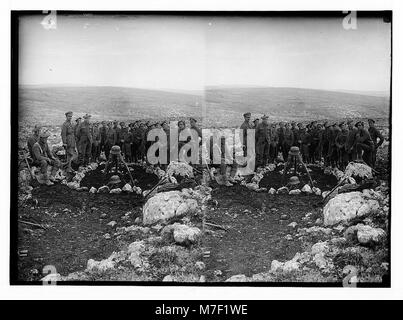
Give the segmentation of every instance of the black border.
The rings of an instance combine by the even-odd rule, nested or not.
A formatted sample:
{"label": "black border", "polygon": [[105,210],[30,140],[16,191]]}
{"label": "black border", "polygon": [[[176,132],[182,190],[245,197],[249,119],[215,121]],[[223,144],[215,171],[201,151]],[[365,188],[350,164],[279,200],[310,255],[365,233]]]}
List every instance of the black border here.
{"label": "black border", "polygon": [[[17,206],[18,200],[18,134],[19,130],[18,113],[18,85],[19,81],[18,77],[19,71],[18,61],[19,53],[19,25],[18,21],[20,17],[31,15],[44,15],[43,11],[34,10],[11,10],[11,17],[11,133],[10,185],[10,275],[10,285],[42,285],[41,281],[26,281],[18,280],[18,210]],[[112,15],[129,16],[134,15],[202,17],[236,17],[246,18],[250,17],[271,18],[315,18],[319,19],[326,18],[341,18],[345,17],[343,10],[337,11],[157,11],[106,11],[56,10],[58,14],[67,15]],[[217,287],[339,287],[343,287],[341,283],[278,282],[241,282],[235,283],[227,282],[205,283],[177,283],[153,281],[148,282],[126,281],[62,281],[56,285],[84,286],[117,286],[176,286]],[[391,49],[389,122],[389,166],[391,170],[389,177],[389,186],[391,186],[393,172],[392,167],[392,99],[393,33],[392,10],[385,10],[381,11],[357,11],[357,18],[383,18],[385,23],[391,23]],[[391,260],[391,205],[389,211],[389,230],[388,234],[389,254],[389,276],[385,278],[383,283],[358,283],[357,288],[390,288],[392,268],[390,264]],[[392,196],[390,193],[390,205]]]}

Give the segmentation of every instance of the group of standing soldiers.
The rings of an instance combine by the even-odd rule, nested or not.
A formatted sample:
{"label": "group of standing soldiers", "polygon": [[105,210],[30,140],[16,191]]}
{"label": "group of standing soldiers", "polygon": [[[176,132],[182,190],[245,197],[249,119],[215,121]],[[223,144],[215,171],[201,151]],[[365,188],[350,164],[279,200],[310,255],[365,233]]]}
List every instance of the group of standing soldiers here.
{"label": "group of standing soldiers", "polygon": [[[268,116],[264,115],[261,119],[256,119],[251,123],[251,113],[248,112],[243,115],[245,120],[240,129],[255,129],[256,166],[262,166],[277,159],[280,151],[285,159],[291,147],[296,145],[300,149],[304,162],[309,163],[324,161],[326,165],[343,169],[349,162],[354,160],[363,161],[372,167],[375,165],[377,149],[382,145],[384,138],[380,132],[375,126],[375,122],[372,118],[368,120],[368,131],[364,126],[364,122],[359,121],[354,124],[352,120],[340,123],[325,121],[323,124],[313,121],[306,125],[294,122],[288,123],[283,122],[275,123],[269,123]],[[247,136],[244,132],[244,138]]]}
{"label": "group of standing soldiers", "polygon": [[130,162],[138,160],[143,160],[146,154],[146,139],[147,133],[152,126],[148,126],[147,123],[136,121],[127,125],[125,122],[109,121],[96,122],[90,123],[91,115],[86,114],[83,118],[77,118],[74,125],[72,122],[72,112],[66,112],[66,120],[63,124],[61,133],[63,145],[66,151],[67,159],[69,163],[76,161],[80,164],[85,165],[92,161],[95,162],[100,160],[101,152],[105,153],[106,158],[108,158],[112,147],[116,145],[120,147],[123,155],[126,161]]}

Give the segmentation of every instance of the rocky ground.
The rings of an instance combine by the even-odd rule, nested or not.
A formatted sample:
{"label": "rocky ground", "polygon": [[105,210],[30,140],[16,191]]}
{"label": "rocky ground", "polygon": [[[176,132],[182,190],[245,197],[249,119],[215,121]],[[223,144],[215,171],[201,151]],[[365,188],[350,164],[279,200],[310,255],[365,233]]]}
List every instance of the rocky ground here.
{"label": "rocky ground", "polygon": [[[164,281],[200,283],[224,282],[321,283],[350,286],[355,284],[364,285],[387,286],[389,277],[389,238],[390,189],[389,140],[378,151],[378,161],[375,173],[364,167],[354,166],[344,172],[325,167],[321,164],[309,165],[307,170],[300,166],[297,173],[301,183],[295,187],[283,188],[289,177],[294,174],[291,168],[283,177],[284,167],[282,162],[259,169],[252,177],[236,177],[237,183],[231,187],[220,186],[214,181],[203,181],[201,175],[185,166],[177,165],[166,171],[139,163],[130,165],[130,172],[134,179],[134,187],[127,172],[121,167],[121,184],[105,187],[112,174],[102,175],[103,164],[94,164],[80,169],[74,177],[59,171],[58,182],[53,186],[41,186],[30,178],[30,173],[20,161],[18,186],[18,238],[16,249],[18,255],[16,281],[40,281],[44,276],[44,266],[54,266],[56,273],[45,278],[62,281]],[[148,191],[162,178],[167,178],[171,185],[181,181],[181,175],[191,179],[193,183],[177,185],[168,190],[153,193],[146,198]],[[348,175],[346,181],[328,198],[324,199],[331,189]],[[368,179],[373,182],[362,188],[355,188]],[[309,173],[316,188],[309,188]],[[56,128],[52,142],[58,144]]]}
{"label": "rocky ground", "polygon": [[[346,187],[357,186],[355,180],[373,178],[367,168],[354,166],[344,173],[315,165],[307,167],[317,188],[312,189],[306,185],[307,173],[300,171],[300,189],[286,190],[275,182],[281,176],[282,164],[270,166],[245,179],[237,177],[238,183],[231,187],[220,186],[211,180],[209,186],[201,184],[201,179],[186,167],[165,171],[142,164],[135,164],[130,166],[136,185],[133,189],[127,174],[121,174],[122,183],[114,189],[104,187],[110,177],[101,174],[103,165],[92,164],[70,177],[59,174],[60,182],[52,186],[39,186],[30,180],[26,170],[20,171],[18,223],[18,281],[37,281],[43,278],[43,268],[48,265],[55,266],[57,273],[46,278],[62,281],[127,281],[220,282],[224,281],[247,282],[297,282],[346,284],[349,278],[360,283],[387,285],[389,273],[389,186],[386,180],[377,180],[372,189],[346,192],[340,189],[324,201],[324,195],[348,173],[350,176]],[[162,177],[183,175],[195,179],[193,188],[177,188],[171,191],[159,192],[145,200],[148,190]],[[285,177],[294,173],[290,170]]]}

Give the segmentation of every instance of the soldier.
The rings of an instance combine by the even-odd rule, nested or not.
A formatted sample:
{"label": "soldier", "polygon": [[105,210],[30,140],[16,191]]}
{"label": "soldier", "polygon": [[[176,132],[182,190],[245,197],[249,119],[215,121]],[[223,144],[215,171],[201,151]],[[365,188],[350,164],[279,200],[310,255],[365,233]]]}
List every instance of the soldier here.
{"label": "soldier", "polygon": [[353,125],[353,121],[351,120],[350,119],[347,123],[348,127],[348,132],[346,144],[346,148],[349,162],[352,161],[356,160],[357,156],[355,145],[355,140],[358,129]]}
{"label": "soldier", "polygon": [[284,159],[285,156],[284,149],[284,140],[285,130],[285,126],[284,122],[280,122],[279,124],[279,128],[277,129],[278,143],[278,147],[277,151],[282,153]]}
{"label": "soldier", "polygon": [[141,160],[145,160],[144,159],[146,156],[146,141],[147,127],[145,123],[141,123],[140,126],[140,134],[141,132],[140,139],[141,137],[139,148],[139,155]]}
{"label": "soldier", "polygon": [[291,129],[293,133],[294,137],[294,142],[293,146],[298,146],[298,142],[297,138],[298,134],[298,127],[297,129],[295,121],[292,121],[291,124]]}
{"label": "soldier", "polygon": [[[41,175],[37,178],[39,183],[48,185],[53,185],[53,181],[55,181],[54,176],[60,166],[60,162],[54,157],[50,151],[47,141],[47,138],[51,135],[47,132],[41,132],[39,135],[39,140],[32,146],[34,165],[40,166],[41,170],[40,169]],[[50,177],[48,174],[48,167],[49,165],[53,166]]]}
{"label": "soldier", "polygon": [[31,159],[34,159],[33,153],[32,149],[34,144],[39,140],[39,136],[41,128],[39,125],[35,125],[34,129],[33,130],[33,135],[30,136],[27,141],[27,145],[28,149]]}
{"label": "soldier", "polygon": [[336,167],[338,158],[337,157],[337,149],[335,141],[338,134],[338,128],[336,128],[336,123],[332,123],[334,124],[331,124],[330,129],[328,133],[328,156],[329,162],[331,167]]}
{"label": "soldier", "polygon": [[[383,136],[380,132],[375,126],[375,122],[373,119],[369,119],[368,121],[369,127],[368,131],[374,144],[374,149],[372,153],[372,165],[375,166],[376,160],[377,151],[378,147],[380,147],[384,141],[384,137]],[[379,142],[378,140],[379,138]]]}
{"label": "soldier", "polygon": [[364,122],[360,121],[356,123],[357,130],[358,129],[355,140],[355,145],[357,152],[358,160],[362,160],[368,165],[372,167],[373,165],[372,161],[373,157],[372,158],[372,153],[374,149],[374,144],[368,131],[364,129]]}
{"label": "soldier", "polygon": [[317,124],[317,125],[318,144],[315,153],[316,153],[316,157],[319,162],[322,161],[323,148],[324,130],[324,129],[322,124]]}
{"label": "soldier", "polygon": [[330,161],[329,160],[329,141],[331,133],[331,125],[327,122],[329,121],[325,121],[324,124],[324,130],[322,140],[323,141],[322,146],[322,153],[325,161],[325,165],[328,166]]}
{"label": "soldier", "polygon": [[250,124],[251,114],[252,113],[248,112],[243,114],[244,120],[245,121],[241,124],[240,129],[242,129],[242,146],[244,154],[245,157],[247,154],[247,135],[248,129],[253,129],[254,127],[254,126],[251,122]]}
{"label": "soldier", "polygon": [[269,154],[271,139],[271,133],[270,126],[268,122],[268,116],[264,115],[263,114],[262,121],[258,126],[256,130],[256,137],[257,141],[256,146],[256,160],[257,166],[265,166],[267,163],[268,158]]}
{"label": "soldier", "polygon": [[202,130],[198,127],[196,123],[197,123],[197,120],[193,118],[190,118],[190,128],[196,131],[199,137],[202,138]]}
{"label": "soldier", "polygon": [[311,128],[309,133],[311,136],[311,144],[309,148],[309,159],[311,163],[315,163],[316,160],[320,160],[317,156],[317,151],[319,143],[320,138],[319,136],[319,132],[316,121],[313,121],[311,124]]}
{"label": "soldier", "polygon": [[105,148],[107,136],[108,127],[106,121],[102,121],[101,123],[101,127],[99,128],[101,137],[100,148],[100,152],[105,152]]}
{"label": "soldier", "polygon": [[277,159],[278,153],[278,143],[279,139],[278,134],[278,129],[276,124],[274,122],[271,126],[270,131],[271,139],[270,143],[269,158],[270,158],[269,161],[271,162]]}
{"label": "soldier", "polygon": [[122,126],[121,130],[120,135],[122,146],[122,152],[127,162],[132,162],[132,158],[131,147],[132,141],[133,141],[131,132],[129,132],[128,128],[125,124],[124,122],[120,124],[122,125]]}
{"label": "soldier", "polygon": [[285,162],[288,156],[288,153],[290,149],[294,144],[294,134],[292,130],[291,131],[291,127],[290,123],[287,123],[285,126],[284,136],[283,145],[283,158]]}
{"label": "soldier", "polygon": [[91,156],[92,146],[92,134],[90,125],[90,121],[91,115],[87,114],[83,117],[84,120],[80,125],[78,129],[78,133],[79,141],[78,145],[79,153],[79,160],[80,164],[87,165]]}
{"label": "soldier", "polygon": [[346,125],[343,121],[339,126],[341,129],[338,133],[338,134],[335,140],[336,148],[337,146],[338,160],[339,166],[341,170],[344,170],[348,162],[347,144],[349,131],[348,130]]}
{"label": "soldier", "polygon": [[112,123],[108,123],[108,128],[106,136],[105,149],[105,155],[108,160],[109,158],[110,151],[112,147],[112,146],[116,145],[117,141],[117,136],[116,131]]}
{"label": "soldier", "polygon": [[70,111],[65,113],[66,119],[62,126],[61,134],[63,146],[65,150],[66,154],[66,159],[68,163],[67,172],[72,172],[73,170],[71,166],[71,161],[76,161],[77,157],[76,146],[76,141],[74,129],[72,124],[71,121],[73,113],[74,112]]}
{"label": "soldier", "polygon": [[97,162],[101,153],[101,142],[102,138],[101,135],[101,131],[98,125],[98,123],[94,123],[92,129],[92,161]]}
{"label": "soldier", "polygon": [[81,123],[82,118],[80,117],[75,120],[76,123],[74,127],[74,133],[76,141],[76,147],[78,144],[79,139],[78,134],[78,130]]}
{"label": "soldier", "polygon": [[303,160],[306,164],[309,160],[309,150],[311,143],[311,135],[307,132],[307,128],[302,125],[301,126],[299,132],[299,138],[301,142],[300,143],[302,156],[303,158]]}

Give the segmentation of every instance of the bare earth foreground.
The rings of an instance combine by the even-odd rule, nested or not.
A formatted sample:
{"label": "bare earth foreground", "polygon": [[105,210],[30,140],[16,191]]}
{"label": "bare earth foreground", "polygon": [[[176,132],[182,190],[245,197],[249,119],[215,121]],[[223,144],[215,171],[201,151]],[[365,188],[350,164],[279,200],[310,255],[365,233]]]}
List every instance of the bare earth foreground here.
{"label": "bare earth foreground", "polygon": [[[73,190],[65,185],[38,186],[33,189],[31,198],[20,203],[18,217],[20,221],[32,222],[45,228],[19,222],[18,245],[19,256],[18,261],[18,281],[37,281],[43,278],[42,270],[47,265],[55,266],[58,274],[57,280],[162,281],[195,282],[247,281],[341,282],[344,277],[343,271],[347,265],[356,267],[362,276],[362,281],[381,285],[388,273],[386,268],[389,258],[387,239],[379,243],[362,246],[356,240],[343,238],[349,225],[328,227],[323,226],[323,207],[322,196],[311,194],[292,195],[257,192],[239,184],[227,188],[212,182],[211,199],[207,202],[205,230],[196,242],[177,244],[164,230],[174,223],[183,223],[203,229],[201,215],[193,214],[146,226],[142,224],[143,197],[134,193],[124,194],[92,194],[85,188],[100,187],[110,179],[101,175],[102,164],[96,170],[89,172],[81,182],[82,191]],[[294,259],[314,246],[327,241],[334,241],[342,248],[332,256],[330,251],[324,266],[314,261],[308,262],[308,267],[273,272],[273,265]],[[137,186],[145,190],[150,188],[159,180],[156,175],[138,165],[132,165]],[[311,173],[316,185],[325,190],[329,190],[338,182],[334,175],[324,174],[322,168],[312,166]],[[259,185],[261,188],[273,186],[277,188],[276,179],[280,176],[277,170],[265,174]],[[123,258],[133,244],[141,249],[135,262]],[[387,213],[380,215],[375,214],[371,219],[387,229]],[[307,178],[303,173],[300,178],[304,183]],[[127,176],[123,176],[122,184],[128,182]],[[111,265],[104,264],[111,259],[115,262]]]}

